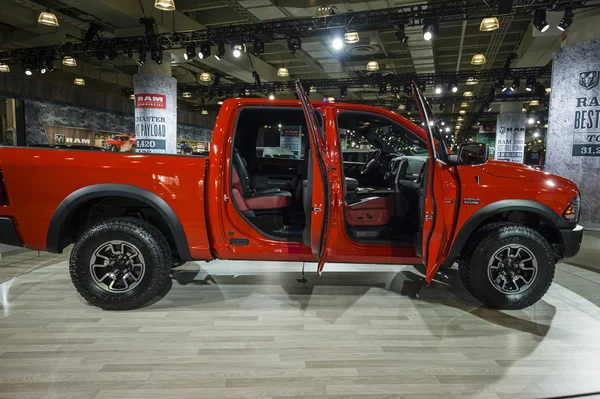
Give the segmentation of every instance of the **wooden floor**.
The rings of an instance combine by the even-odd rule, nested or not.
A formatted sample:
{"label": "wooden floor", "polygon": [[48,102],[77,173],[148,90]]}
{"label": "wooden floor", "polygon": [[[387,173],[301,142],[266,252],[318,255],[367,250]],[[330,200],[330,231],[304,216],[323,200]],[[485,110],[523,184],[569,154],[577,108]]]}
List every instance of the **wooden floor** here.
{"label": "wooden floor", "polygon": [[[272,398],[465,398],[536,398],[600,391],[600,273],[567,264],[559,265],[555,282],[543,300],[525,311],[500,312],[482,308],[461,286],[455,269],[439,276],[432,286],[421,290],[422,273],[413,267],[327,264],[323,278],[314,278],[314,264],[307,268],[309,284],[297,284],[301,263],[233,262],[191,263],[174,273],[172,289],[163,299],[144,309],[126,312],[105,312],[87,305],[77,295],[69,279],[65,254],[60,256],[29,252],[1,258],[0,272],[0,398],[226,398],[249,397]],[[600,255],[600,245],[587,245]]]}

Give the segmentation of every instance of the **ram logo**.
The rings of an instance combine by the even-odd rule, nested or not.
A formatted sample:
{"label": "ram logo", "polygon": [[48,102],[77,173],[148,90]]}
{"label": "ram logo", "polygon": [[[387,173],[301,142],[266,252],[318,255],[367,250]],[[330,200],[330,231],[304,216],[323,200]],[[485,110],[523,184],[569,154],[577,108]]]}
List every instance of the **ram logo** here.
{"label": "ram logo", "polygon": [[65,143],[65,135],[61,134],[55,134],[54,138],[55,144],[60,145],[64,145]]}
{"label": "ram logo", "polygon": [[597,71],[588,71],[584,72],[579,73],[579,84],[584,88],[589,90],[597,85],[599,81],[599,72]]}

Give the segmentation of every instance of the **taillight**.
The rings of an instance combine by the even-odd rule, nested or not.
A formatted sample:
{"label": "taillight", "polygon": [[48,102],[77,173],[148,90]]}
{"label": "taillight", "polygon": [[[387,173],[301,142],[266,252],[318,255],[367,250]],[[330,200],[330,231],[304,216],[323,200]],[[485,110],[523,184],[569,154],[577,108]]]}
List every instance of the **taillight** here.
{"label": "taillight", "polygon": [[8,195],[3,174],[1,167],[0,169],[0,206],[10,205],[9,204],[9,202]]}
{"label": "taillight", "polygon": [[580,207],[580,195],[578,194],[571,202],[563,214],[563,216],[566,220],[571,221],[578,221],[579,217]]}

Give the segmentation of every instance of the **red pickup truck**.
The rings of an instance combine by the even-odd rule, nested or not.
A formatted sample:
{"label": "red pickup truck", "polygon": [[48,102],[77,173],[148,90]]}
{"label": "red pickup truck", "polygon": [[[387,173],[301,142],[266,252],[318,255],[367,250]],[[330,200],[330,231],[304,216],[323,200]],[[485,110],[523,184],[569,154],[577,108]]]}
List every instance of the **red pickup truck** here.
{"label": "red pickup truck", "polygon": [[126,135],[115,135],[114,137],[105,139],[102,142],[102,147],[106,150],[116,152],[131,152],[135,150],[136,146],[136,139]]}
{"label": "red pickup truck", "polygon": [[[423,129],[392,111],[362,105],[338,103],[310,103],[304,89],[297,83],[298,100],[226,99],[217,118],[208,157],[91,152],[73,150],[0,147],[0,243],[59,253],[71,243],[70,272],[75,287],[88,302],[105,309],[130,309],[142,306],[168,287],[172,267],[189,260],[238,259],[318,262],[319,275],[326,261],[425,265],[425,281],[430,284],[440,267],[451,267],[457,260],[461,278],[468,291],[490,308],[519,309],[539,301],[552,283],[556,261],[577,254],[583,233],[578,223],[580,200],[577,186],[569,180],[519,164],[489,160],[486,144],[467,144],[450,153],[427,101],[413,84],[415,99],[423,119]],[[373,149],[353,178],[345,175],[342,142]],[[292,147],[293,157],[279,158],[257,156],[256,147]],[[78,171],[65,178],[66,170]]]}

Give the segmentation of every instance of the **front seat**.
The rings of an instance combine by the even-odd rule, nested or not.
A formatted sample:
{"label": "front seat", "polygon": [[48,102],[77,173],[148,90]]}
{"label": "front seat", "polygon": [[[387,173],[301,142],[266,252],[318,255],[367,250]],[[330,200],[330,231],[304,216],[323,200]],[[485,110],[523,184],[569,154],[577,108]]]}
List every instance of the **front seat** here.
{"label": "front seat", "polygon": [[393,212],[393,200],[391,196],[385,197],[368,197],[347,206],[346,219],[347,225],[356,227],[361,226],[385,226],[389,221]]}
{"label": "front seat", "polygon": [[251,181],[246,167],[246,163],[239,153],[237,149],[234,149],[232,161],[233,162],[232,177],[232,195],[236,205],[241,212],[249,210],[263,210],[280,209],[289,206],[292,201],[292,196],[290,192],[281,190],[277,188],[272,188],[261,190],[255,190],[251,185]]}

